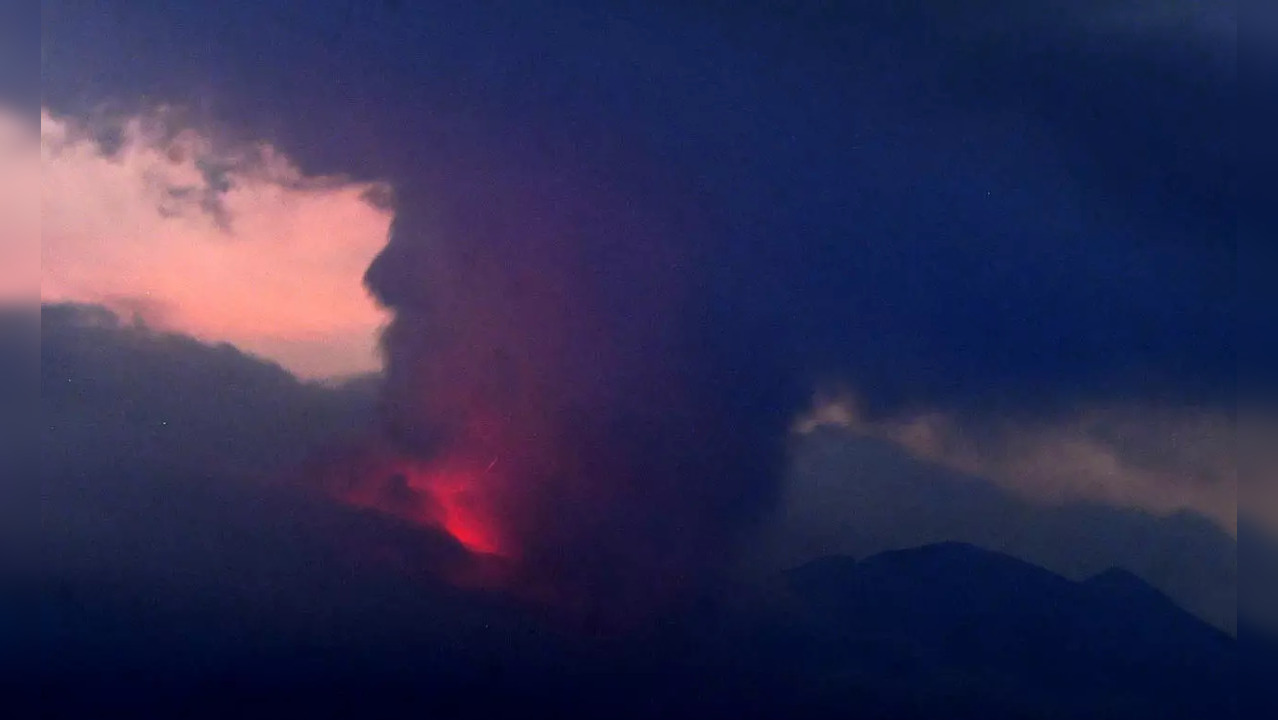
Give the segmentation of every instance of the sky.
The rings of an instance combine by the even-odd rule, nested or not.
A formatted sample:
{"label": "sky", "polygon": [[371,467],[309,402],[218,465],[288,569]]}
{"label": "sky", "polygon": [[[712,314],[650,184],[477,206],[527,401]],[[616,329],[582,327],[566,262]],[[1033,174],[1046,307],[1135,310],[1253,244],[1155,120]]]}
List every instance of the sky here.
{"label": "sky", "polygon": [[[388,432],[415,451],[476,422],[475,393],[508,381],[516,389],[493,401],[521,436],[551,437],[582,416],[597,420],[600,468],[625,461],[670,475],[620,546],[661,514],[698,519],[712,506],[724,515],[700,536],[670,542],[711,547],[794,488],[798,476],[829,506],[844,506],[868,467],[857,449],[890,447],[948,477],[986,483],[1035,508],[1093,506],[1175,520],[1184,512],[1231,536],[1238,532],[1240,478],[1235,449],[1237,267],[1233,118],[1236,76],[1232,2],[1178,2],[913,4],[728,2],[564,3],[552,11],[522,3],[408,2],[104,3],[42,2],[39,96],[14,86],[0,138],[20,162],[4,164],[0,186],[39,195],[40,215],[6,229],[28,268],[38,262],[41,301],[106,306],[128,323],[233,347],[309,381],[383,372]],[[797,435],[828,446],[821,473],[774,477]],[[738,481],[686,492],[681,467],[717,464]],[[506,447],[530,467],[562,461],[559,440]],[[621,489],[582,502],[605,515],[631,497]],[[537,500],[494,480],[496,490],[535,508]],[[431,349],[435,337],[461,338],[453,352]],[[30,278],[6,270],[0,292]],[[513,527],[543,522],[514,510]],[[1265,460],[1251,484],[1269,489]]]}

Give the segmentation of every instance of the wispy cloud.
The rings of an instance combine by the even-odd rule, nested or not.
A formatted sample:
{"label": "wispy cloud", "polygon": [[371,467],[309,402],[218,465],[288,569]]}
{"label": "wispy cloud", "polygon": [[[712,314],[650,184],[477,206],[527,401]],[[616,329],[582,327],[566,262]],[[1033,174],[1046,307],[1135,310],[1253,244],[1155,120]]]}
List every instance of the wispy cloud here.
{"label": "wispy cloud", "polygon": [[1188,510],[1202,514],[1229,531],[1236,531],[1238,516],[1238,488],[1235,421],[1229,414],[1201,408],[1175,408],[1137,402],[1086,405],[1067,412],[1033,418],[971,417],[936,409],[883,419],[868,419],[850,393],[838,393],[819,398],[811,410],[796,422],[795,429],[802,434],[822,426],[838,426],[856,434],[888,440],[917,457],[963,473],[987,478],[1027,498],[1050,503],[1085,501],[1140,508],[1159,515]]}

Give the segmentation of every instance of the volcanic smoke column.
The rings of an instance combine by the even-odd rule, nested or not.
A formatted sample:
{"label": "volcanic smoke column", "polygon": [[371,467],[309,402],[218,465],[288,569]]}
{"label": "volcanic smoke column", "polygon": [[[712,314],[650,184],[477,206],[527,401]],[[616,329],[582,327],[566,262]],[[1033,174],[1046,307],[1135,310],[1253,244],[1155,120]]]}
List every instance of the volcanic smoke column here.
{"label": "volcanic smoke column", "polygon": [[669,202],[649,184],[624,193],[597,177],[509,163],[500,172],[481,167],[449,168],[448,178],[401,193],[389,244],[369,269],[365,283],[395,315],[383,338],[387,377],[382,401],[385,438],[398,458],[363,503],[374,505],[392,483],[421,499],[423,520],[446,530],[472,552],[502,555],[517,567],[517,583],[563,603],[620,612],[662,601],[706,576],[771,504],[786,413],[761,399],[749,376],[730,359],[742,355],[723,338],[703,271],[708,243],[681,201]]}

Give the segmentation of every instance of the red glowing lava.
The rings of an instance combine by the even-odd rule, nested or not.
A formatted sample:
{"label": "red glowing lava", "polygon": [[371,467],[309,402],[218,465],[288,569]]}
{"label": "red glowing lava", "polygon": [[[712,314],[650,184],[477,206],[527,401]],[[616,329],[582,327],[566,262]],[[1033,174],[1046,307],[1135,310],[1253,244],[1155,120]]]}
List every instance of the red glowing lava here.
{"label": "red glowing lava", "polygon": [[408,485],[432,496],[437,513],[435,522],[471,552],[494,555],[509,555],[509,549],[505,547],[490,508],[485,508],[481,491],[492,468],[492,463],[484,470],[453,467],[414,469],[408,473]]}
{"label": "red glowing lava", "polygon": [[482,462],[457,456],[428,461],[407,457],[384,448],[366,448],[359,457],[350,459],[342,470],[328,469],[338,480],[329,484],[331,493],[345,503],[395,516],[421,526],[443,531],[473,555],[494,556],[511,559],[516,555],[513,546],[503,532],[490,499],[494,497],[498,478],[496,460]]}

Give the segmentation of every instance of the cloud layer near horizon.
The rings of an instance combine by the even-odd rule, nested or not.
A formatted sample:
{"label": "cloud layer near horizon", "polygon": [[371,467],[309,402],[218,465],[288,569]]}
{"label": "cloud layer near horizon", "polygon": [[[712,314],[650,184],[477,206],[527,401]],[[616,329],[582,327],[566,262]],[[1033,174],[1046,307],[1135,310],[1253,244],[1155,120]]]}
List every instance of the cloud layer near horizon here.
{"label": "cloud layer near horizon", "polygon": [[21,232],[42,234],[41,300],[100,303],[153,326],[179,330],[206,341],[229,342],[244,350],[279,363],[303,378],[322,378],[366,372],[377,369],[376,332],[385,318],[359,282],[368,263],[384,243],[391,214],[377,198],[383,187],[336,178],[308,176],[270,146],[226,142],[170,110],[88,122],[43,111],[39,141],[39,184],[32,183],[29,163],[2,178],[7,185],[40,189],[39,216]]}
{"label": "cloud layer near horizon", "polygon": [[1118,507],[1135,507],[1161,516],[1189,510],[1206,517],[1228,532],[1238,532],[1238,485],[1237,434],[1233,418],[1223,410],[1140,403],[1085,404],[1051,417],[1013,418],[990,415],[967,416],[937,408],[890,418],[870,419],[850,394],[819,397],[811,410],[796,421],[795,430],[806,435],[822,427],[839,427],[853,435],[887,440],[915,457],[958,472],[989,479],[1020,496],[1051,505],[1092,502]]}

